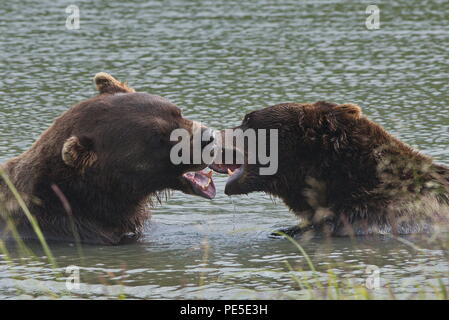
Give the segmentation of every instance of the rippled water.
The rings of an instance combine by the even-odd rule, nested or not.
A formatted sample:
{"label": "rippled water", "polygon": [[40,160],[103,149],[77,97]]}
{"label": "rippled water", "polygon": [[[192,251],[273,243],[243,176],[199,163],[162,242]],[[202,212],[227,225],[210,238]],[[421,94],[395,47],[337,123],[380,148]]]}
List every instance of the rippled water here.
{"label": "rippled water", "polygon": [[[26,150],[55,117],[70,106],[94,94],[91,78],[97,71],[109,72],[138,90],[163,95],[180,106],[187,117],[203,121],[212,127],[221,128],[238,124],[246,112],[279,102],[327,100],[358,103],[370,117],[407,142],[448,165],[449,121],[449,84],[448,80],[449,5],[447,1],[413,1],[379,2],[381,30],[368,31],[365,26],[367,1],[238,1],[218,0],[188,2],[177,0],[160,2],[88,1],[76,1],[81,13],[81,30],[67,30],[65,8],[73,1],[6,1],[0,8],[0,162]],[[83,246],[83,261],[75,247],[65,244],[51,245],[60,269],[52,270],[44,259],[18,259],[14,249],[10,248],[15,264],[9,266],[4,255],[0,255],[0,298],[31,297],[117,297],[121,295],[130,298],[278,298],[307,297],[292,277],[308,277],[308,265],[296,247],[286,240],[267,238],[273,228],[294,225],[294,218],[282,203],[274,203],[262,194],[230,198],[220,194],[210,202],[176,192],[166,203],[154,209],[143,243],[118,247]],[[412,239],[423,250],[416,250],[402,242],[388,238],[313,240],[303,244],[323,279],[327,279],[326,271],[331,268],[338,277],[364,283],[366,265],[375,265],[380,268],[381,285],[390,284],[399,298],[407,298],[423,290],[431,297],[438,279],[449,286],[447,251],[430,246],[423,240]],[[63,272],[68,264],[81,266],[81,289],[74,293],[66,292]],[[392,297],[388,290],[382,288],[371,292],[375,297]],[[217,177],[217,188],[223,191],[225,178]],[[286,261],[296,270],[302,268],[303,272],[289,272]],[[33,250],[42,255],[37,244]]]}

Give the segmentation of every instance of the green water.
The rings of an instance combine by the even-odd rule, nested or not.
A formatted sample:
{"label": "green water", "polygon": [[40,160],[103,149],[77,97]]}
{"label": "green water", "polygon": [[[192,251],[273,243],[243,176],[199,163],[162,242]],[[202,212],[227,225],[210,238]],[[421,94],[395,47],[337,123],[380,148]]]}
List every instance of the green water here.
{"label": "green water", "polygon": [[[367,1],[239,1],[217,0],[187,2],[178,0],[154,2],[142,1],[1,1],[0,11],[0,162],[25,151],[55,117],[72,105],[95,94],[90,78],[99,71],[109,72],[138,90],[164,96],[180,106],[184,115],[218,129],[237,125],[247,111],[282,102],[327,100],[358,103],[367,115],[403,140],[448,165],[449,121],[449,52],[449,1],[380,1],[380,30],[367,30],[365,25]],[[216,176],[218,196],[212,201],[177,193],[162,205],[155,208],[142,243],[118,247],[83,247],[84,261],[80,260],[77,249],[69,244],[51,245],[62,274],[68,265],[81,266],[81,289],[75,292],[66,291],[64,277],[51,269],[44,259],[20,259],[11,247],[14,265],[7,265],[4,255],[0,255],[0,298],[51,297],[50,291],[58,297],[114,298],[122,294],[128,298],[275,298],[306,297],[291,276],[304,277],[309,275],[307,263],[296,247],[286,240],[270,239],[268,235],[272,229],[293,225],[295,218],[282,203],[274,203],[263,194],[229,198],[223,195],[225,177]],[[393,238],[313,240],[302,243],[323,280],[329,268],[340,278],[364,284],[366,265],[374,265],[380,268],[381,285],[390,284],[398,298],[413,298],[422,289],[431,298],[438,278],[445,286],[449,285],[448,252],[421,240],[411,239],[423,250],[416,250]],[[65,7],[74,3],[80,7],[80,30],[67,30]],[[384,287],[370,292],[377,297],[391,297]],[[297,271],[291,272],[286,266],[286,261]],[[42,256],[37,245],[32,248]]]}

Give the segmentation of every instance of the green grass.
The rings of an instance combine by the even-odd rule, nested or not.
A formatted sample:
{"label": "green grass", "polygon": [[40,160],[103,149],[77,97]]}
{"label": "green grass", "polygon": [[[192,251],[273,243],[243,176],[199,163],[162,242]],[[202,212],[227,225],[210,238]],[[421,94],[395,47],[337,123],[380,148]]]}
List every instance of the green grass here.
{"label": "green grass", "polygon": [[[292,244],[292,249],[297,251],[304,259],[306,268],[298,267],[294,268],[288,260],[284,261],[285,268],[276,270],[274,272],[279,272],[279,277],[291,276],[292,286],[297,288],[297,294],[291,292],[287,294],[279,293],[280,298],[295,299],[362,300],[376,299],[375,291],[369,289],[362,283],[341,277],[330,267],[324,270],[319,270],[315,265],[312,258],[296,240],[285,234],[278,233]],[[53,268],[56,279],[63,279],[55,257],[52,252],[35,218],[27,207],[23,198],[5,173],[0,167],[0,176],[5,182],[33,229],[41,246],[48,264]],[[428,283],[420,283],[415,285],[417,293],[408,298],[413,299],[448,299],[448,293],[443,281],[440,277],[436,284]],[[38,257],[22,240],[14,224],[13,218],[7,214],[6,210],[0,202],[0,211],[5,212],[2,216],[5,220],[7,229],[13,237],[21,258],[26,257],[40,262],[42,258]],[[70,292],[61,292],[57,294],[44,286],[42,281],[35,280],[39,289],[39,294],[50,298],[57,299],[64,295],[79,297],[78,293]],[[9,251],[6,244],[0,239],[0,251],[10,270],[14,270],[14,267],[21,263],[21,259],[15,259]],[[106,287],[113,285],[117,285],[124,289],[124,283],[114,280],[115,274],[108,274],[99,278],[100,282]],[[203,251],[202,264],[207,266],[211,249],[206,238],[201,245]],[[400,238],[395,238],[400,242],[412,250],[417,251],[424,250],[410,241]],[[200,288],[205,287],[211,281],[203,271],[199,275],[198,284]],[[79,258],[83,261],[82,246],[76,232],[74,223],[73,230]],[[387,299],[397,300],[397,294],[388,283],[382,287],[389,292]],[[443,249],[445,255],[448,251],[449,245],[448,241],[439,241],[438,246]],[[122,288],[119,294],[108,297],[118,299],[128,298]],[[258,292],[245,288],[241,288],[246,292],[246,296],[252,292],[256,299]],[[221,278],[213,281],[227,283],[230,278]],[[13,279],[22,280],[24,275],[11,275]],[[432,288],[433,294],[426,293],[425,287]],[[198,298],[202,299],[207,298],[200,291]],[[21,289],[17,288],[16,292],[18,296],[23,293]],[[449,270],[442,276],[449,279]],[[273,269],[268,270],[260,269],[259,271],[273,271]],[[67,201],[62,198],[61,202]]]}
{"label": "green grass", "polygon": [[[4,170],[0,168],[0,176],[5,182],[7,186],[12,193],[17,202],[28,220],[40,243],[49,261],[53,268],[57,268],[56,261],[48,245],[38,224],[37,219],[33,216],[29,210],[20,194],[4,171]],[[17,241],[19,237],[16,231],[14,231],[14,236]],[[7,212],[4,214],[8,214]],[[12,227],[12,225],[9,226]]]}

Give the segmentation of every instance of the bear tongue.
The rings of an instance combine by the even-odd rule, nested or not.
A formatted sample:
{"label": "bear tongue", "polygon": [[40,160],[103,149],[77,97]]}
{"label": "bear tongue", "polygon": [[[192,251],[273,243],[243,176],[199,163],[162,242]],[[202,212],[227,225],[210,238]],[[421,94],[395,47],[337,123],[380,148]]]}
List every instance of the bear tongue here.
{"label": "bear tongue", "polygon": [[208,199],[212,199],[216,196],[216,191],[214,183],[212,177],[213,171],[209,171],[207,174],[205,171],[199,171],[197,172],[188,172],[183,174],[183,176],[191,185],[194,192],[198,195]]}

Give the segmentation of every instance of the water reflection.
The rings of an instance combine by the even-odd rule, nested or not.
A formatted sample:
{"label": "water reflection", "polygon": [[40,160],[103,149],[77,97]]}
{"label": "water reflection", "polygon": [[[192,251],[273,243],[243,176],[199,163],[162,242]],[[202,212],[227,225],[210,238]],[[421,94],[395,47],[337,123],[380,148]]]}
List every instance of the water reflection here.
{"label": "water reflection", "polygon": [[[90,79],[97,71],[105,71],[128,81],[135,89],[164,96],[181,106],[186,117],[206,122],[210,127],[220,128],[238,125],[246,112],[279,102],[327,100],[358,103],[366,114],[405,141],[447,164],[449,87],[446,79],[449,72],[447,46],[449,35],[444,15],[449,9],[446,2],[399,1],[382,9],[381,29],[373,32],[364,29],[364,3],[332,1],[250,1],[210,1],[155,3],[136,1],[133,6],[119,1],[96,2],[78,1],[81,13],[81,30],[66,31],[64,10],[70,1],[58,3],[43,1],[34,5],[10,1],[0,7],[0,72],[4,75],[0,82],[0,162],[23,152],[54,119],[71,105],[95,93]],[[64,244],[52,245],[62,272],[68,264],[80,265],[84,288],[78,295],[84,297],[116,297],[120,294],[137,298],[276,298],[305,297],[299,289],[286,265],[286,261],[296,268],[308,270],[303,257],[289,241],[268,239],[267,234],[275,228],[291,225],[296,221],[281,203],[275,204],[265,196],[258,194],[230,199],[220,194],[214,201],[202,201],[176,192],[169,201],[154,209],[143,244],[118,247],[84,247],[85,261],[81,264],[75,247]],[[315,240],[303,244],[323,278],[330,267],[340,276],[364,281],[365,266],[371,264],[381,267],[382,280],[390,282],[401,298],[416,292],[414,283],[423,284],[445,272],[444,284],[448,285],[448,260],[444,251],[432,248],[417,252],[393,239],[351,239]],[[12,268],[3,258],[0,262],[0,298],[38,296],[47,288],[62,298],[75,295],[65,291],[64,283],[44,261],[23,260]],[[218,190],[224,190],[224,177],[216,179]],[[386,290],[380,290],[376,295],[388,297]]]}

